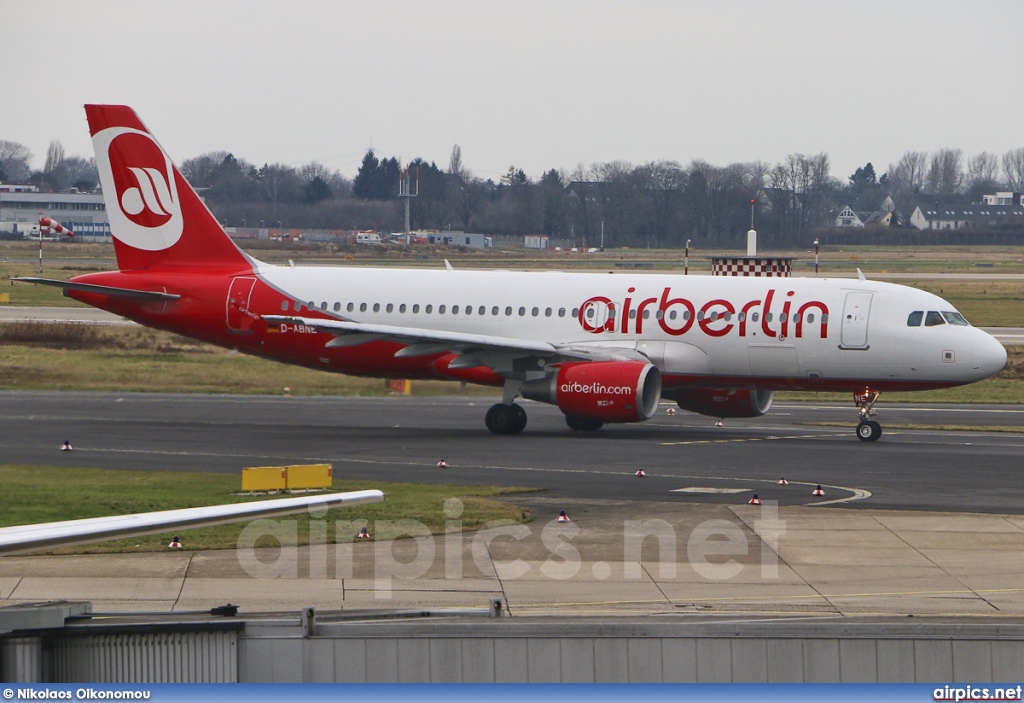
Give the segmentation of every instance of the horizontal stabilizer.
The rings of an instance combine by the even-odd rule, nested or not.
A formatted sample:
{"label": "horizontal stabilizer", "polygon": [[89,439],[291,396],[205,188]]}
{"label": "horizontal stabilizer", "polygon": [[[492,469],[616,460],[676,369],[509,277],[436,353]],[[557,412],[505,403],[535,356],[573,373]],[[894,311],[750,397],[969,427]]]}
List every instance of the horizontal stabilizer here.
{"label": "horizontal stabilizer", "polygon": [[98,285],[31,277],[17,277],[9,280],[58,287],[67,290],[140,300],[161,301],[177,300],[181,296],[164,292],[144,291]]}

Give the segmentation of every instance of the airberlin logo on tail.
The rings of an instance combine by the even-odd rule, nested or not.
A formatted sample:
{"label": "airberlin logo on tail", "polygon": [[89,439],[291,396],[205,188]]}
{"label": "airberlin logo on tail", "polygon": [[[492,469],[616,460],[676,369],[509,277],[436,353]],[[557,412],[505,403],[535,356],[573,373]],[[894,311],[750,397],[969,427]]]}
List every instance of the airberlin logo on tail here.
{"label": "airberlin logo on tail", "polygon": [[[136,248],[149,251],[159,251],[170,247],[180,239],[183,229],[183,223],[173,166],[163,151],[149,134],[132,128],[112,127],[98,133],[93,137],[98,169],[104,193],[108,198],[108,215],[113,236],[124,243]],[[112,202],[111,194],[117,201]]]}

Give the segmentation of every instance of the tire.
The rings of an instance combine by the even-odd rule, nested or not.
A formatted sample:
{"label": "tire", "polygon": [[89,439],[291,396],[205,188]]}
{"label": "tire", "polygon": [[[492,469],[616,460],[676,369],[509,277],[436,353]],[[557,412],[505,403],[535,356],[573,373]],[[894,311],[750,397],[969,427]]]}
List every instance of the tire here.
{"label": "tire", "polygon": [[880,424],[876,421],[871,420],[863,422],[858,425],[856,430],[858,438],[862,441],[876,441],[882,436],[882,429]]}
{"label": "tire", "polygon": [[499,434],[517,434],[522,432],[526,425],[526,413],[522,408],[514,404],[496,404],[489,409],[485,417],[485,424],[492,433]]}
{"label": "tire", "polygon": [[514,434],[521,433],[525,428],[527,424],[527,413],[521,406],[513,403],[511,406],[514,410],[516,415],[516,428],[513,433]]}
{"label": "tire", "polygon": [[571,430],[579,432],[591,432],[599,430],[605,424],[602,420],[571,415],[566,415],[566,424]]}

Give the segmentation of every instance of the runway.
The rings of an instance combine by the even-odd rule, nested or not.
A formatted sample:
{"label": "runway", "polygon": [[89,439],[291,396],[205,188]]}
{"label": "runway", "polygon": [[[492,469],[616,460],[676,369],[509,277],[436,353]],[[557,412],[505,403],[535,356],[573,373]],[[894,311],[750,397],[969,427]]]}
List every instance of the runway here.
{"label": "runway", "polygon": [[[654,420],[638,425],[608,426],[596,433],[570,433],[556,408],[526,401],[530,424],[521,436],[495,436],[484,428],[483,417],[491,398],[348,398],[34,392],[0,392],[0,448],[5,462],[112,468],[237,473],[245,466],[322,462],[333,463],[336,478],[393,481],[519,486],[544,489],[544,495],[570,505],[573,500],[618,500],[647,502],[745,504],[753,493],[781,505],[1024,514],[1024,482],[1020,475],[1024,443],[1024,406],[879,405],[881,424],[926,426],[922,429],[886,429],[881,441],[865,444],[854,437],[855,409],[849,404],[780,403],[764,418],[726,421],[726,427],[715,428],[713,419],[681,412],[669,417],[665,403]],[[1021,426],[1021,432],[945,431],[927,426]],[[65,438],[73,442],[74,452],[59,451]],[[826,495],[811,495],[819,483]],[[436,468],[442,458],[450,468]]]}

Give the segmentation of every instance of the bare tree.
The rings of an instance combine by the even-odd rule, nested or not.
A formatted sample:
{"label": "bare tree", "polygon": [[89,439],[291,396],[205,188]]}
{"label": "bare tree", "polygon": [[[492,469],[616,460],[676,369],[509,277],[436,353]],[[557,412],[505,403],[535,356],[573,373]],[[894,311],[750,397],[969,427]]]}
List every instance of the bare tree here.
{"label": "bare tree", "polygon": [[979,201],[984,194],[993,193],[1000,187],[1000,161],[998,156],[989,152],[983,152],[968,158],[967,177],[967,192],[972,201]]}
{"label": "bare tree", "polygon": [[894,164],[890,164],[888,169],[889,185],[893,199],[899,204],[905,204],[917,193],[923,188],[928,157],[927,152],[915,151],[908,151]]}
{"label": "bare tree", "polygon": [[462,156],[461,147],[455,143],[451,152],[448,172],[463,181],[467,181],[472,178],[472,174],[465,167],[462,160]]}
{"label": "bare tree", "polygon": [[1006,152],[1002,158],[1003,170],[1005,174],[1007,187],[1014,192],[1024,192],[1024,148],[1017,148]]}
{"label": "bare tree", "polygon": [[212,186],[218,169],[229,155],[227,152],[218,151],[204,154],[182,162],[180,169],[181,173],[192,186],[200,188],[208,188]]}
{"label": "bare tree", "polygon": [[0,174],[5,174],[0,176],[0,180],[6,180],[16,183],[25,183],[31,174],[30,162],[32,157],[31,151],[22,144],[12,141],[0,140]]}
{"label": "bare tree", "polygon": [[927,188],[930,193],[949,195],[957,194],[962,192],[964,183],[963,164],[963,155],[961,149],[944,148],[932,154],[927,175]]}
{"label": "bare tree", "polygon": [[62,166],[64,159],[64,148],[59,140],[55,139],[50,142],[48,147],[46,159],[43,172],[47,174],[51,174],[57,172]]}

